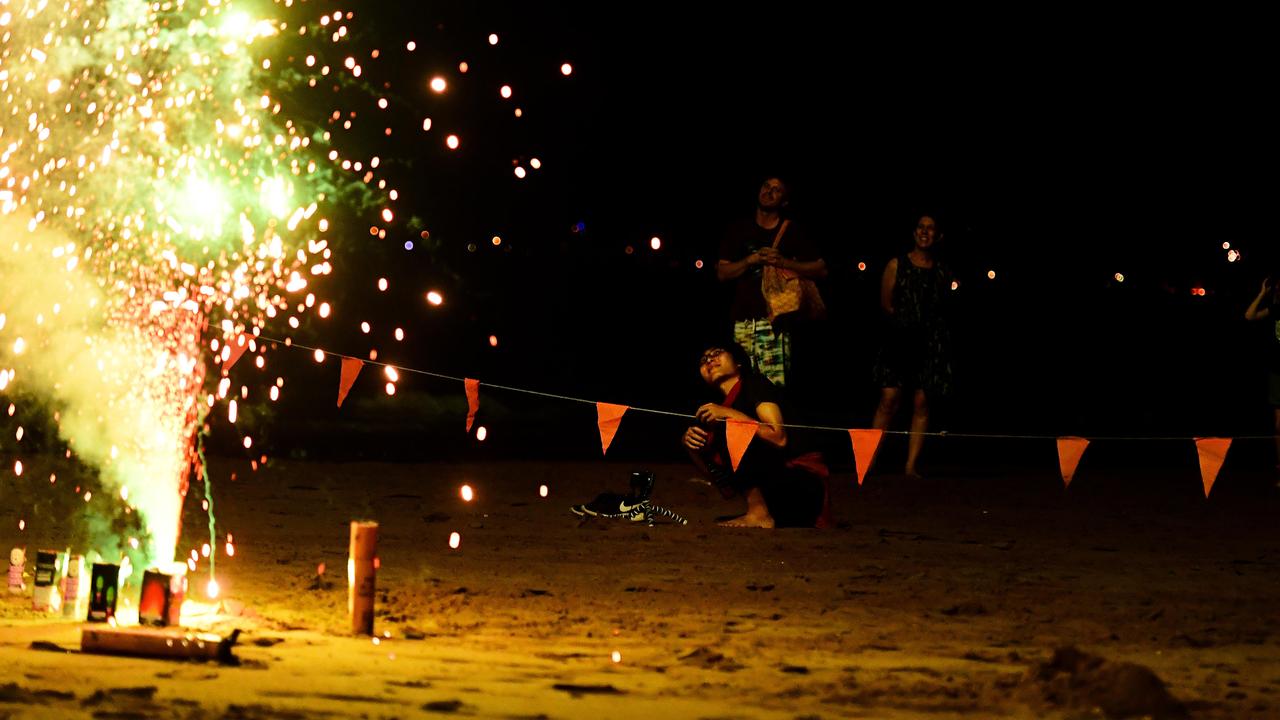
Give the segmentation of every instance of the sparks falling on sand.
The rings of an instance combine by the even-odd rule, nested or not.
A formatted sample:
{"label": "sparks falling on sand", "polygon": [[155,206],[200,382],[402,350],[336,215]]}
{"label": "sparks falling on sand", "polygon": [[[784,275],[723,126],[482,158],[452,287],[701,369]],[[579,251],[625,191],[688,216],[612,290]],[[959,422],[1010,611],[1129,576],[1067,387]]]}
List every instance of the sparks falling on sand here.
{"label": "sparks falling on sand", "polygon": [[[311,277],[331,273],[322,209],[336,174],[363,169],[325,146],[329,133],[307,134],[291,116],[272,65],[292,61],[311,88],[330,66],[312,67],[312,54],[277,58],[282,42],[339,42],[351,13],[300,17],[301,25],[269,16],[295,4],[290,0],[271,4],[172,0],[0,0],[0,91],[10,112],[0,114],[0,309],[5,315],[0,362],[6,384],[18,383],[54,408],[59,432],[73,453],[98,469],[102,481],[146,526],[145,561],[161,564],[173,561],[188,480],[200,463],[195,440],[207,413],[230,396],[211,366],[226,359],[229,339],[258,333],[269,319],[289,312]],[[248,352],[259,357],[236,367],[262,369],[267,347],[250,339]],[[124,538],[93,538],[104,555],[123,550]],[[359,64],[345,70],[358,77]]]}

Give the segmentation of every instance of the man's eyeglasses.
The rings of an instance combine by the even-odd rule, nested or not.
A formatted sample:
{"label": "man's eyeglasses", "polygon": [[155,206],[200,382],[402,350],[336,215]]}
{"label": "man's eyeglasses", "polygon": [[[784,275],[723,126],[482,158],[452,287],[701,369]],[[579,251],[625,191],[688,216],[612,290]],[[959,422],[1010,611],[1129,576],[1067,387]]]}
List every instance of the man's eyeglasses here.
{"label": "man's eyeglasses", "polygon": [[708,349],[701,357],[698,365],[704,365],[718,358],[727,352],[726,350],[718,348]]}

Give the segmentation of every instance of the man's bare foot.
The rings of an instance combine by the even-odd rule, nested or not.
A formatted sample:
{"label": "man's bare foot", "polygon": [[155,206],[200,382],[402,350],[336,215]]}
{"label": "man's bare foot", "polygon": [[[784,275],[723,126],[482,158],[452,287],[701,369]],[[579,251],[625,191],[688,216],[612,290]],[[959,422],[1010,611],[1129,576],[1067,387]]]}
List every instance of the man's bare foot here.
{"label": "man's bare foot", "polygon": [[771,515],[766,514],[762,515],[751,513],[747,513],[742,516],[718,523],[722,527],[738,527],[761,528],[767,528],[771,529],[775,527],[775,522]]}

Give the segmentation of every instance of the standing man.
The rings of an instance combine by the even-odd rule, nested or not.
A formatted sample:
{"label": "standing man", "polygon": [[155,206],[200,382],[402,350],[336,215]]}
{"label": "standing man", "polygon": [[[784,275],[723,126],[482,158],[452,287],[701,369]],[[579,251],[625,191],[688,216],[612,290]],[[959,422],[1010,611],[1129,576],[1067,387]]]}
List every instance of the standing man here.
{"label": "standing man", "polygon": [[720,246],[717,276],[721,282],[734,282],[731,316],[734,340],[747,351],[753,368],[779,388],[784,387],[791,360],[791,340],[789,332],[769,322],[768,310],[761,286],[764,265],[769,265],[792,271],[804,278],[824,278],[827,273],[826,265],[814,246],[795,224],[781,217],[789,202],[788,188],[781,179],[769,176],[760,187],[754,217],[731,225]]}

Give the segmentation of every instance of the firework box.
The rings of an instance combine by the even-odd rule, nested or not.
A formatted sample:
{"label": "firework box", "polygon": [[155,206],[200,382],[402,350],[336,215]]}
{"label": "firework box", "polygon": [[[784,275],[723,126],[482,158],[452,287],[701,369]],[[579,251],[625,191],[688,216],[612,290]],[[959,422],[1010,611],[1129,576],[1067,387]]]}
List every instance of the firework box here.
{"label": "firework box", "polygon": [[89,606],[87,620],[91,622],[106,622],[114,618],[118,596],[120,565],[105,563],[94,563],[92,567],[89,596]]}
{"label": "firework box", "polygon": [[38,550],[36,557],[33,597],[33,609],[40,611],[59,611],[61,607],[61,596],[59,590],[59,585],[65,564],[62,552],[55,550]]}
{"label": "firework box", "polygon": [[21,594],[25,589],[25,584],[23,576],[25,568],[26,553],[24,548],[18,548],[16,547],[11,550],[8,572],[8,591],[12,594]]}
{"label": "firework box", "polygon": [[81,651],[85,653],[102,654],[185,660],[212,660],[224,663],[235,663],[232,650],[240,631],[235,630],[225,638],[215,634],[190,632],[179,629],[135,627],[86,626],[82,628]]}
{"label": "firework box", "polygon": [[83,555],[73,555],[67,554],[62,583],[63,613],[65,617],[76,618],[81,617],[85,610],[84,606],[85,592],[85,564]]}
{"label": "firework box", "polygon": [[140,624],[160,626],[180,626],[180,613],[187,586],[186,574],[181,572],[164,573],[153,569],[145,572],[143,577],[138,608]]}

